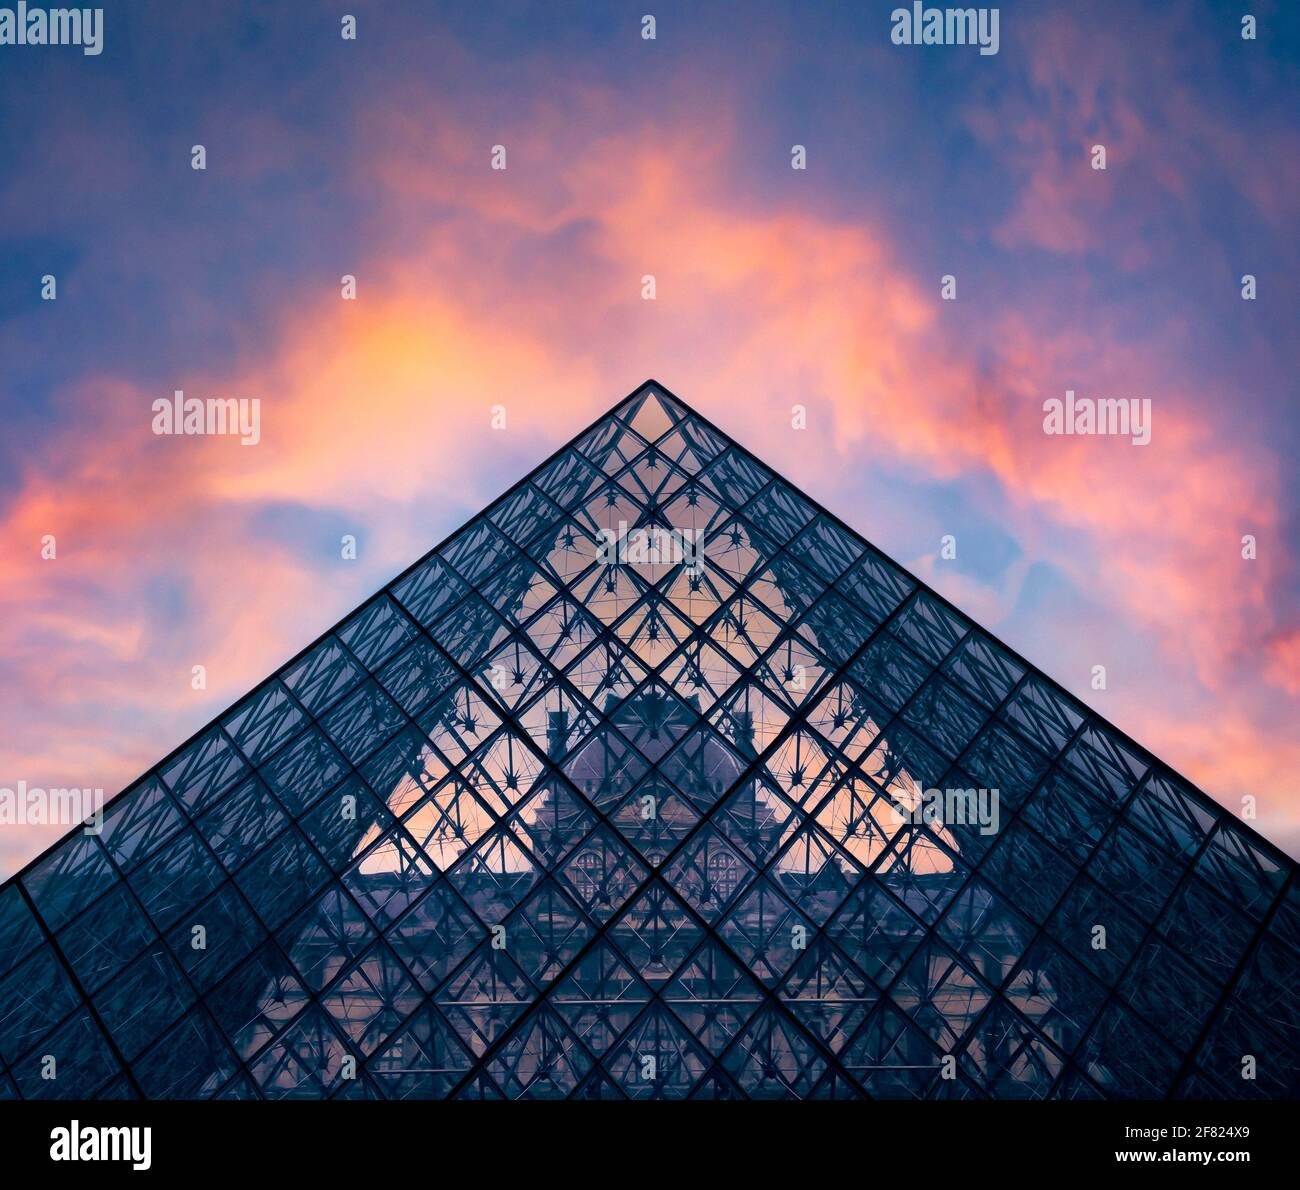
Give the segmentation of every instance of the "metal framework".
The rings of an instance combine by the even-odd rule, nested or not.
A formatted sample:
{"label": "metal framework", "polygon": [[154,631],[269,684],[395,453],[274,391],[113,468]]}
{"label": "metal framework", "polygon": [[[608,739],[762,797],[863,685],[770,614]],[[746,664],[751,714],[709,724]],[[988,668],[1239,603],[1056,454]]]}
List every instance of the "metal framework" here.
{"label": "metal framework", "polygon": [[[109,804],[101,835],[76,830],[0,889],[0,1098],[1107,1097],[1295,1096],[1300,1072],[1300,896],[1293,862],[971,622],[657,384],[651,381]],[[999,829],[915,813],[931,790],[997,790]]]}

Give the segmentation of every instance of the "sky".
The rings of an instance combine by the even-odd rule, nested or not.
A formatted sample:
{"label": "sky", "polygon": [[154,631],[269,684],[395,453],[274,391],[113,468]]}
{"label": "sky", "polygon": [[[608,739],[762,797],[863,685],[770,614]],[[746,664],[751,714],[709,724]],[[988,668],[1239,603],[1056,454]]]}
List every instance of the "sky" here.
{"label": "sky", "polygon": [[[1300,437],[1296,376],[1299,15],[1294,4],[1008,2],[999,6],[1000,49],[891,42],[891,4],[543,3],[106,3],[100,55],[67,46],[0,46],[0,787],[123,787],[649,377],[654,377],[1235,813],[1253,798],[1256,830],[1300,856]],[[180,389],[190,396],[260,400],[261,441],[154,435],[152,403]],[[1150,400],[1151,440],[1043,433],[1045,400],[1078,397]],[[67,828],[0,825],[0,877],[19,869]],[[1242,39],[1242,7],[1258,18],[1255,39]]]}

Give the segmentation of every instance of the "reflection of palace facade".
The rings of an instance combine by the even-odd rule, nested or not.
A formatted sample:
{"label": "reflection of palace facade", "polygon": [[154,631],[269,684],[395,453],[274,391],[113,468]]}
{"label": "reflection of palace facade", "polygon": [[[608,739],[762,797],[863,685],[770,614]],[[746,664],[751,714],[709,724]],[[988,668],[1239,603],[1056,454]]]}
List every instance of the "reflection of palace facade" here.
{"label": "reflection of palace facade", "polygon": [[[0,892],[0,1094],[268,1097],[1024,1097],[1284,1095],[1296,1091],[1300,925],[1292,864],[672,399],[647,386],[110,805],[102,838],[75,833]],[[997,789],[998,830],[913,817],[925,790]],[[689,534],[703,560],[691,567],[654,552],[611,563],[598,552],[602,530]],[[55,1088],[34,1073],[48,1053],[67,1075]],[[1257,1078],[1241,1079],[1243,1053],[1259,1057]]]}

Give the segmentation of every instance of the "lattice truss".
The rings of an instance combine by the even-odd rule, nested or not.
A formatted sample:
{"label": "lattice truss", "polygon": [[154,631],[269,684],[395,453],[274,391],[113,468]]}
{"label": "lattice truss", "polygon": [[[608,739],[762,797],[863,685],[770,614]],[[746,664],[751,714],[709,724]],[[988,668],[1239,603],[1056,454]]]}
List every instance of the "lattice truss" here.
{"label": "lattice truss", "polygon": [[[648,384],[109,805],[101,835],[76,831],[0,890],[0,1097],[921,1097],[1276,1096],[1296,1093],[1300,1060],[1300,900],[1293,863],[1011,653],[662,389]],[[930,788],[996,788],[1002,812],[996,832],[912,814]]]}

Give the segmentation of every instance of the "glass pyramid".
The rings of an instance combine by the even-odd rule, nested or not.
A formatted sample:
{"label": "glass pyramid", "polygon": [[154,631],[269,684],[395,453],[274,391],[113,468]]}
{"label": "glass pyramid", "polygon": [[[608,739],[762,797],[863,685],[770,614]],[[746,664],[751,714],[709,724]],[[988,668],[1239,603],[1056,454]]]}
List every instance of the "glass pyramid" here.
{"label": "glass pyramid", "polygon": [[[112,802],[98,835],[78,828],[0,889],[0,1097],[353,1097],[429,1098],[1278,1097],[1296,1094],[1300,1057],[1300,899],[1294,863],[1017,657],[651,381]],[[929,803],[931,791],[969,791],[997,810],[995,826]]]}

